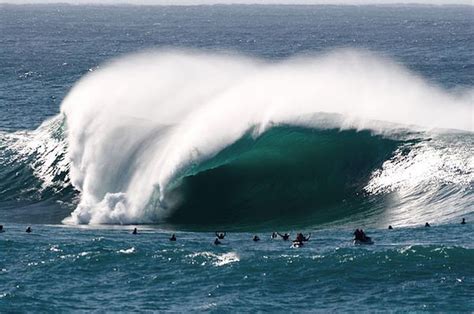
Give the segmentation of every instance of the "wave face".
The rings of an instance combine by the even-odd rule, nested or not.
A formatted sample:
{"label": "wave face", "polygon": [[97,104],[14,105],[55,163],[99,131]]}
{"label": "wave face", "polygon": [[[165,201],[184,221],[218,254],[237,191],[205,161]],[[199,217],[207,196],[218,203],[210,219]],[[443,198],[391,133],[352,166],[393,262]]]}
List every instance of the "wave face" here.
{"label": "wave face", "polygon": [[12,199],[20,199],[26,195],[21,186],[42,186],[40,198],[66,202],[75,208],[64,223],[81,224],[117,224],[166,222],[193,226],[276,224],[323,224],[364,219],[373,224],[386,223],[412,224],[426,218],[449,220],[472,211],[473,149],[471,91],[454,94],[434,87],[395,63],[366,52],[342,50],[324,56],[297,58],[275,63],[232,55],[216,55],[186,51],[148,52],[116,60],[85,76],[71,91],[63,102],[60,116],[44,123],[37,131],[2,135],[2,152],[7,186],[19,167],[25,173],[23,179],[15,179],[19,186],[1,190]]}
{"label": "wave face", "polygon": [[370,174],[381,166],[384,161],[391,156],[398,143],[367,132],[310,129],[291,126],[279,126],[270,129],[254,139],[249,133],[216,155],[181,176],[175,187],[168,192],[167,198],[171,203],[173,210],[168,218],[169,222],[203,225],[211,223],[229,225],[238,220],[240,224],[250,225],[264,222],[270,225],[303,224],[308,221],[320,223],[342,218],[367,199],[363,190],[370,178]]}

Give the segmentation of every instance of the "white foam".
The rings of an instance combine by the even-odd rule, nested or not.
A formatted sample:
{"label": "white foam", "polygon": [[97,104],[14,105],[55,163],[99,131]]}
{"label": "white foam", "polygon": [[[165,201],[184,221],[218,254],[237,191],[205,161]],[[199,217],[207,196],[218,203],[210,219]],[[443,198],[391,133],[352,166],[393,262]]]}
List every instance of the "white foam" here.
{"label": "white foam", "polygon": [[[177,51],[143,53],[117,60],[87,75],[75,86],[63,102],[61,111],[67,117],[67,140],[72,184],[82,192],[79,206],[65,222],[72,223],[150,223],[165,217],[173,205],[167,204],[166,195],[168,184],[185,166],[210,157],[240,137],[252,126],[258,126],[256,137],[270,125],[286,123],[323,126],[320,121],[303,118],[316,113],[335,113],[341,117],[337,123],[342,128],[375,128],[374,120],[426,128],[452,128],[473,131],[472,91],[454,95],[431,85],[407,70],[391,61],[366,52],[343,50],[322,56],[298,58],[274,63],[239,56]],[[153,196],[158,200],[150,203]]]}
{"label": "white foam", "polygon": [[[199,253],[194,253],[187,256],[194,260],[196,257],[200,257],[206,259],[204,260],[209,261],[215,266],[218,267],[237,262],[241,261],[240,260],[240,258],[236,252],[230,252],[222,254],[217,254],[210,252],[197,252]],[[206,262],[205,262],[204,262],[200,264],[205,266]]]}
{"label": "white foam", "polygon": [[122,249],[118,251],[118,253],[125,254],[131,254],[135,253],[136,249],[133,247],[126,249]]}
{"label": "white foam", "polygon": [[67,175],[62,181],[54,180],[62,173],[66,173],[69,169],[69,161],[63,156],[67,149],[67,142],[63,140],[62,136],[56,133],[60,131],[63,120],[62,114],[42,122],[44,123],[37,129],[32,131],[20,131],[12,133],[0,133],[0,147],[4,147],[16,152],[8,162],[28,163],[36,177],[42,181],[42,189],[49,187],[60,189],[67,187],[69,183]]}

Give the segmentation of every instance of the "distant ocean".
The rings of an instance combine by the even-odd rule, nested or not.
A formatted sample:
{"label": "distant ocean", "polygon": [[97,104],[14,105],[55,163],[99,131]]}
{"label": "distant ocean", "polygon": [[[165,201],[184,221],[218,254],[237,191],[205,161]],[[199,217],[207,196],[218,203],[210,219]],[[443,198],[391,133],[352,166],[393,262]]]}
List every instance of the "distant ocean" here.
{"label": "distant ocean", "polygon": [[[474,107],[474,10],[472,6],[297,6],[222,5],[208,6],[112,6],[12,5],[0,4],[0,222],[6,231],[0,234],[0,312],[126,311],[213,312],[413,311],[474,312]],[[291,241],[270,238],[273,231],[311,234],[311,239],[299,248],[291,248]],[[353,245],[352,240],[355,228],[362,228],[374,241],[374,245]],[[216,229],[228,232],[221,246],[213,244]],[[177,242],[167,240],[174,232]]]}

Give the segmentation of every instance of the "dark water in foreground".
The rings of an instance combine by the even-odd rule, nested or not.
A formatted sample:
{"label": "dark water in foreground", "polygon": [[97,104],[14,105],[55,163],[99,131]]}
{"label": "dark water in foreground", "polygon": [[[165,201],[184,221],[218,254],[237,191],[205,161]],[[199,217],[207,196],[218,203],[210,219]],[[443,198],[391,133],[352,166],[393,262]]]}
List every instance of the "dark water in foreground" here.
{"label": "dark water in foreground", "polygon": [[141,310],[186,311],[335,311],[370,310],[405,311],[469,311],[473,309],[474,273],[472,266],[474,251],[472,244],[474,229],[472,223],[467,225],[450,225],[387,230],[370,230],[369,234],[377,241],[373,246],[352,246],[350,229],[313,231],[311,240],[304,248],[296,249],[290,248],[290,243],[282,240],[271,240],[269,234],[259,234],[262,240],[257,243],[252,242],[252,233],[228,233],[222,246],[214,247],[212,233],[177,233],[178,242],[168,242],[169,233],[154,229],[140,228],[140,235],[130,235],[130,228],[81,229],[42,225],[33,225],[33,234],[26,234],[21,225],[9,225],[6,233],[0,235],[1,254],[0,259],[0,308],[2,312],[17,311],[88,310],[127,311]]}

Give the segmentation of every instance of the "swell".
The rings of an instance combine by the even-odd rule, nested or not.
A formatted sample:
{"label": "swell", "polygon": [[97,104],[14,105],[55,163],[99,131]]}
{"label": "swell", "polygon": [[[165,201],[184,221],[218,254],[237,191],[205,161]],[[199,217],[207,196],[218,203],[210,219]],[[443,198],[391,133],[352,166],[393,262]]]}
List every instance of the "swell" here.
{"label": "swell", "polygon": [[[273,173],[245,159],[233,158],[235,165],[213,158],[245,136],[251,128],[255,138],[282,124],[311,129],[373,130],[380,134],[397,133],[400,127],[412,129],[453,128],[471,131],[469,92],[450,93],[433,86],[394,62],[366,52],[345,50],[324,55],[295,58],[275,63],[240,56],[186,51],[164,51],[143,53],[117,60],[84,77],[71,91],[63,102],[61,110],[66,117],[68,128],[67,140],[71,182],[81,193],[80,204],[65,222],[76,224],[117,224],[162,222],[167,220],[188,222],[208,204],[212,204],[206,220],[221,216],[254,217],[260,215],[248,213],[262,211],[262,220],[271,209],[244,205],[240,194],[251,195],[250,187],[240,191],[246,182],[234,184],[237,178],[225,176],[246,164],[252,171],[242,171],[249,181],[260,180],[269,186],[276,184],[277,179],[264,179],[263,174]],[[310,197],[309,206],[303,205],[303,211],[312,206],[333,205],[346,197],[347,191],[333,175],[326,191],[337,199],[333,202],[325,201],[325,193],[318,195],[319,202]],[[292,203],[282,187],[276,192],[283,197],[282,202],[269,200],[270,188],[265,188],[251,203],[259,204],[268,203],[279,211]],[[218,206],[209,191],[200,191],[194,182],[221,180],[220,187],[213,196],[223,203],[225,210],[215,213]],[[203,168],[202,174],[191,176],[196,169],[209,162],[218,165],[212,169]],[[342,166],[350,165],[343,155],[328,155],[336,165],[340,157]],[[267,147],[291,155],[297,150],[285,152],[285,146],[274,143]],[[304,177],[304,183],[296,184],[293,180],[286,188],[300,187],[311,194]],[[383,183],[367,185],[377,194],[385,189]],[[352,185],[355,176],[347,166],[348,175],[339,174]],[[363,166],[375,170],[375,164],[383,162],[376,158]],[[248,208],[244,214],[238,214],[233,210],[237,206]],[[251,172],[262,176],[253,179]],[[297,166],[289,170],[299,173]],[[282,157],[277,163],[285,164]],[[237,157],[241,152],[233,152]]]}
{"label": "swell", "polygon": [[[161,198],[157,189],[147,205],[153,212],[160,210],[160,217],[147,223],[162,222],[194,229],[227,225],[231,229],[244,229],[248,227],[280,225],[316,225],[350,216],[354,212],[364,212],[369,195],[363,189],[371,178],[371,174],[393,155],[396,149],[413,141],[391,139],[368,131],[311,128],[288,125],[279,125],[269,128],[261,134],[256,134],[256,128],[251,128],[237,141],[226,147],[213,157],[190,165],[177,174],[167,188],[165,198]],[[43,124],[38,130],[1,134],[1,146],[0,191],[2,214],[15,221],[59,222],[77,206],[82,193],[75,189],[70,180],[70,162],[67,158],[67,144],[65,140],[65,118],[60,115]],[[131,171],[131,158],[117,166],[123,172]],[[139,155],[140,147],[148,144],[139,142],[135,144],[135,155]],[[101,184],[111,187],[104,179]],[[382,197],[377,205],[382,206]],[[150,217],[158,217],[152,213]]]}
{"label": "swell", "polygon": [[[452,221],[472,213],[473,168],[470,153],[474,138],[468,133],[445,134],[430,138],[425,134],[399,130],[388,136],[365,130],[302,127],[291,125],[273,125],[262,133],[256,133],[256,128],[251,128],[237,141],[227,146],[211,158],[190,164],[177,173],[164,192],[166,197],[162,197],[157,186],[146,207],[150,210],[141,214],[147,223],[171,224],[182,229],[205,230],[223,227],[229,230],[244,230],[262,228],[362,224],[376,226],[416,224],[423,220]],[[5,133],[1,134],[0,203],[2,219],[25,222],[58,223],[80,204],[82,194],[70,183],[70,162],[67,158],[67,146],[64,136],[64,117],[60,115],[46,122],[37,130],[30,132]],[[121,171],[132,171],[130,164],[122,163]],[[140,147],[147,142],[138,142],[134,153],[139,155]]]}
{"label": "swell", "polygon": [[369,53],[348,50],[315,57],[298,58],[275,63],[236,56],[184,51],[148,53],[119,59],[87,75],[75,85],[62,104],[60,115],[44,123],[37,131],[0,134],[2,208],[13,208],[25,200],[29,211],[32,204],[47,202],[57,204],[66,224],[112,224],[167,223],[208,227],[217,224],[251,225],[291,224],[314,225],[360,221],[375,224],[396,223],[406,225],[416,224],[421,219],[447,221],[466,213],[472,213],[474,172],[472,124],[471,90],[460,93],[449,92],[433,86],[397,64]]}

